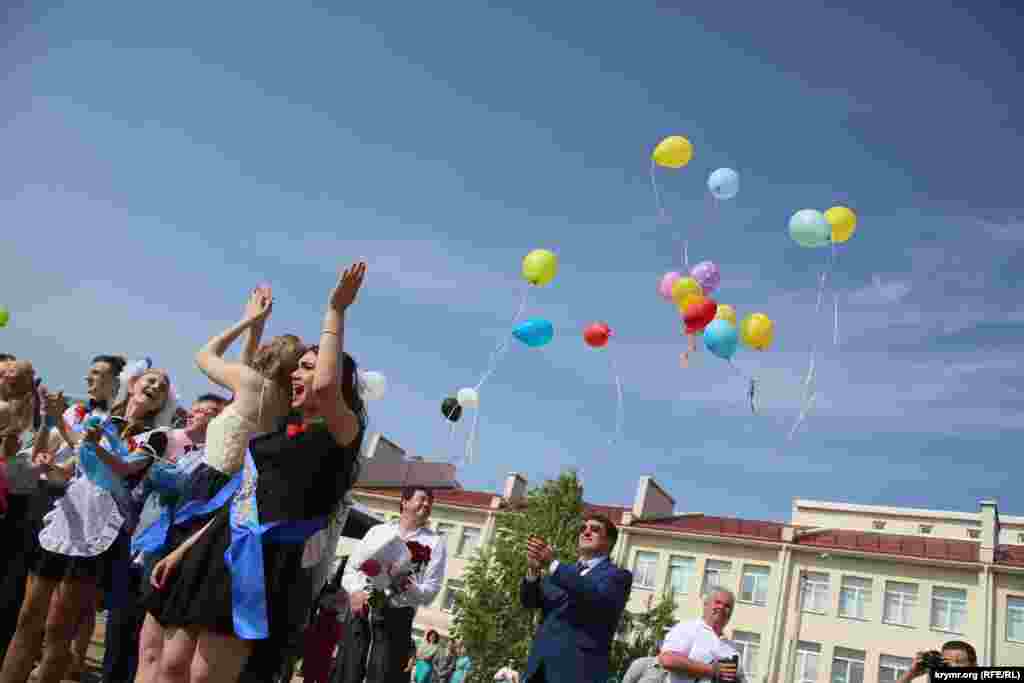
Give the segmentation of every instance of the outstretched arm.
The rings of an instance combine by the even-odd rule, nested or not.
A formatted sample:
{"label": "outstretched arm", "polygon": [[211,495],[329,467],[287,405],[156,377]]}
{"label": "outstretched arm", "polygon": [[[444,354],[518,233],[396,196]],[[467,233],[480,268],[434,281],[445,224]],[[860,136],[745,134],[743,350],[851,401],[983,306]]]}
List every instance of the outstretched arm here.
{"label": "outstretched arm", "polygon": [[324,416],[329,430],[339,446],[348,446],[358,437],[362,424],[345,402],[341,389],[343,361],[345,314],[356,298],[366,273],[366,263],[359,262],[344,270],[330,294],[321,334],[314,382],[312,391],[318,402],[325,407],[334,405],[334,409],[324,410]]}
{"label": "outstretched arm", "polygon": [[265,303],[272,301],[272,291],[269,286],[261,286],[253,290],[244,310],[243,320],[259,316],[259,321],[247,328],[240,357],[240,361],[243,365],[250,366],[259,347],[267,320],[266,316],[260,317],[262,313]]}
{"label": "outstretched arm", "polygon": [[239,393],[244,385],[260,379],[256,372],[243,363],[226,361],[223,357],[226,351],[242,332],[256,324],[270,314],[271,304],[268,300],[261,317],[249,317],[240,321],[220,334],[213,337],[197,352],[195,359],[198,367],[211,381],[235,393]]}

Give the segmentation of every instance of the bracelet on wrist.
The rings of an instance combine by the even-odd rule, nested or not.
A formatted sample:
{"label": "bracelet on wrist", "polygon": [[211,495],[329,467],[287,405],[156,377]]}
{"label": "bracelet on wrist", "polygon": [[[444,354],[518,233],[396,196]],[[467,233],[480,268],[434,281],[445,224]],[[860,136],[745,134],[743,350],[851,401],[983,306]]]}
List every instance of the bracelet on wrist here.
{"label": "bracelet on wrist", "polygon": [[326,334],[337,336],[338,336],[338,332],[330,330],[324,329],[321,331],[321,335]]}

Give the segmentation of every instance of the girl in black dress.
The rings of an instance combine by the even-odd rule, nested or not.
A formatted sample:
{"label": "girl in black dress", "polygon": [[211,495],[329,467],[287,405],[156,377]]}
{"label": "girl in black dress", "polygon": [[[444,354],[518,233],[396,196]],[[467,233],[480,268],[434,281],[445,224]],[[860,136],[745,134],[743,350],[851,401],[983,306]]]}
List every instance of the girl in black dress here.
{"label": "girl in black dress", "polygon": [[320,342],[303,356],[293,376],[293,417],[283,420],[277,431],[252,440],[238,490],[211,521],[153,567],[150,589],[144,599],[146,610],[163,626],[166,638],[160,668],[159,683],[235,683],[256,641],[278,638],[303,624],[312,596],[312,586],[306,591],[307,601],[288,600],[296,591],[280,589],[311,577],[301,569],[304,541],[321,529],[356,479],[358,456],[365,427],[365,415],[359,394],[356,364],[343,350],[344,318],[348,307],[355,301],[367,267],[360,262],[344,271],[330,294]]}

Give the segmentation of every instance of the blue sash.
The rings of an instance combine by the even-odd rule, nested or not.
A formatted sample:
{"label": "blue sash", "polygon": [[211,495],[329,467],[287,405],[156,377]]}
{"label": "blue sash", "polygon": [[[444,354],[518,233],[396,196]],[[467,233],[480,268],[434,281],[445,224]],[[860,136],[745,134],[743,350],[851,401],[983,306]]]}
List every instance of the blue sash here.
{"label": "blue sash", "polygon": [[133,556],[140,552],[148,554],[160,551],[165,545],[168,532],[171,527],[183,524],[195,518],[211,514],[222,507],[241,486],[243,473],[239,471],[229,482],[222,487],[214,497],[207,501],[199,500],[191,500],[176,510],[169,507],[165,507],[159,519],[140,533],[136,534],[132,541],[132,552]]}
{"label": "blue sash", "polygon": [[[80,467],[88,480],[117,496],[126,497],[128,493],[121,477],[117,476],[98,456],[94,444],[83,440],[78,449]],[[108,417],[99,424],[105,449],[113,456],[127,463],[131,463],[146,460],[149,456],[131,453],[111,419]],[[95,419],[99,421],[98,417],[91,417],[81,423],[73,426],[72,431],[86,432],[85,423]]]}
{"label": "blue sash", "polygon": [[247,450],[242,487],[231,503],[231,543],[223,557],[232,577],[233,623],[236,635],[245,640],[265,639],[269,637],[263,551],[263,542],[282,544],[301,544],[327,525],[327,517],[312,520],[282,521],[260,524],[256,493],[258,474],[250,453]]}

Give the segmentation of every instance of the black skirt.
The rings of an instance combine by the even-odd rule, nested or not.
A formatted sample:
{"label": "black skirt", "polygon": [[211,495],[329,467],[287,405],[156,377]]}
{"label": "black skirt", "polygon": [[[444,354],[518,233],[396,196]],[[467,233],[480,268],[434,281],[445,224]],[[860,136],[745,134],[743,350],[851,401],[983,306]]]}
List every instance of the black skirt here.
{"label": "black skirt", "polygon": [[[225,635],[234,635],[231,573],[224,558],[231,541],[230,505],[226,505],[217,512],[213,522],[198,541],[185,555],[183,560],[162,590],[157,590],[147,580],[143,594],[143,606],[164,627],[201,628]],[[277,641],[286,639],[289,631],[303,627],[310,604],[312,592],[312,573],[302,568],[303,544],[276,544],[263,541],[264,572],[270,639]]]}

